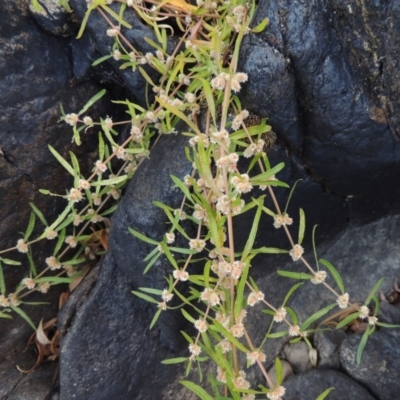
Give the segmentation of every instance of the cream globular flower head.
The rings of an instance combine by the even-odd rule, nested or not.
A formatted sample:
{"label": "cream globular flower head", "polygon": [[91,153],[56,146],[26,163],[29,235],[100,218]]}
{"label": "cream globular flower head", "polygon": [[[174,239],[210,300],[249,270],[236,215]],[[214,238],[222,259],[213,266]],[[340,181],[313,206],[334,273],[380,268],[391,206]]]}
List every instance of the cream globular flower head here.
{"label": "cream globular flower head", "polygon": [[280,307],[275,313],[274,317],[273,318],[275,322],[282,322],[286,316],[287,312],[285,308],[286,307]]}
{"label": "cream globular flower head", "polygon": [[8,297],[9,304],[12,306],[16,306],[17,307],[21,303],[16,293],[10,293]]}
{"label": "cream globular flower head", "polygon": [[162,297],[163,301],[168,302],[172,299],[174,295],[169,290],[165,289],[164,289],[162,293]]}
{"label": "cream globular flower head", "polygon": [[235,188],[238,193],[246,193],[250,192],[253,188],[252,184],[250,182],[250,178],[248,174],[242,174],[238,176],[234,176],[231,178],[231,182]]}
{"label": "cream globular flower head", "polygon": [[26,288],[30,290],[34,288],[35,288],[36,284],[35,280],[31,278],[26,278],[22,280],[22,283],[25,287],[26,285]]}
{"label": "cream globular flower head", "polygon": [[231,334],[237,338],[239,338],[243,336],[244,334],[244,327],[243,323],[237,323],[233,325],[232,325],[229,330]]}
{"label": "cream globular flower head", "polygon": [[190,352],[192,356],[196,357],[197,356],[201,353],[201,347],[199,345],[195,344],[190,344],[189,347],[189,352]]}
{"label": "cream globular flower head", "polygon": [[201,300],[212,306],[216,306],[216,305],[220,304],[220,298],[217,292],[216,291],[209,288],[205,288],[203,292],[201,292],[201,297],[200,295]]}
{"label": "cream globular flower head", "polygon": [[79,179],[78,182],[78,188],[84,190],[86,190],[90,188],[91,186],[89,181],[83,179]]}
{"label": "cream globular flower head", "polygon": [[292,257],[293,261],[298,261],[302,256],[304,252],[304,250],[302,246],[298,244],[295,244],[291,250],[289,251],[289,255]]}
{"label": "cream globular flower head", "polygon": [[232,380],[233,386],[237,389],[249,389],[250,387],[250,382],[249,382],[245,379],[246,377],[246,375],[244,371],[239,371],[239,375],[235,378]]}
{"label": "cream globular flower head", "polygon": [[201,333],[207,332],[208,326],[205,320],[203,319],[199,319],[195,321],[194,325],[197,330]]}
{"label": "cream globular flower head", "polygon": [[107,36],[112,37],[118,36],[119,32],[120,34],[120,30],[117,26],[116,28],[109,29],[108,28],[106,32]]}
{"label": "cream globular flower head", "polygon": [[290,225],[293,223],[293,219],[289,217],[290,216],[286,213],[282,213],[284,214],[275,215],[274,220],[274,224],[273,224],[276,229],[278,229],[284,225]]}
{"label": "cream globular flower head", "polygon": [[65,239],[65,243],[69,245],[71,248],[75,248],[76,247],[78,242],[77,241],[75,237],[73,236],[69,236]]}
{"label": "cream globular flower head", "polygon": [[267,393],[267,398],[270,400],[282,400],[282,398],[284,395],[286,390],[285,389],[282,385],[271,390]]}
{"label": "cream globular flower head", "polygon": [[221,341],[216,345],[221,348],[222,354],[225,354],[232,350],[232,344],[226,339],[225,339]]}
{"label": "cream globular flower head", "polygon": [[167,304],[164,300],[164,302],[159,302],[157,305],[158,308],[164,311],[167,310]]}
{"label": "cream globular flower head", "polygon": [[369,315],[370,310],[369,309],[366,305],[364,305],[360,307],[359,312],[360,312],[359,317],[361,319],[366,319]]}
{"label": "cream globular flower head", "polygon": [[299,325],[294,325],[290,326],[290,327],[288,332],[289,336],[299,336],[301,332],[300,333],[300,329]]}
{"label": "cream globular flower head", "polygon": [[72,126],[74,126],[78,123],[79,119],[79,117],[78,115],[74,113],[70,113],[65,115],[64,119],[66,123]]}
{"label": "cream globular flower head", "polygon": [[349,298],[349,294],[347,293],[344,294],[338,297],[336,301],[341,309],[346,309],[348,306]]}
{"label": "cream globular flower head", "polygon": [[106,171],[107,169],[107,165],[100,160],[97,160],[95,164],[96,172],[99,175]]}
{"label": "cream globular flower head", "polygon": [[46,264],[50,267],[51,271],[52,270],[60,269],[61,268],[61,264],[59,262],[56,258],[57,257],[52,256],[45,259]]}
{"label": "cream globular flower head", "polygon": [[27,253],[28,251],[28,246],[25,241],[24,239],[20,239],[17,241],[17,245],[16,247],[19,252],[23,253]]}
{"label": "cream globular flower head", "polygon": [[169,232],[165,234],[167,243],[170,244],[174,243],[175,239],[175,234],[173,232]]}
{"label": "cream globular flower head", "polygon": [[48,282],[44,282],[40,284],[39,283],[38,290],[42,293],[47,293],[49,288],[50,288],[50,283]]}
{"label": "cream globular flower head", "polygon": [[192,249],[197,250],[195,251],[200,252],[205,248],[206,242],[202,239],[191,239],[189,242],[189,247]]}
{"label": "cream globular flower head", "polygon": [[50,230],[46,232],[46,239],[51,240],[52,240],[58,236],[58,233],[57,232],[53,230]]}
{"label": "cream globular flower head", "polygon": [[248,297],[247,302],[248,305],[253,307],[256,304],[264,299],[264,293],[260,291],[254,291],[256,292],[251,292]]}
{"label": "cream globular flower head", "polygon": [[178,269],[173,271],[173,277],[178,280],[183,281],[187,281],[189,278],[189,273],[186,271]]}
{"label": "cream globular flower head", "polygon": [[327,276],[327,275],[326,271],[319,271],[315,273],[313,278],[311,280],[312,283],[315,284],[319,284],[325,281]]}
{"label": "cream globular flower head", "polygon": [[371,326],[377,325],[375,324],[378,322],[378,318],[374,316],[368,316],[368,324]]}
{"label": "cream globular flower head", "polygon": [[257,361],[261,362],[265,362],[266,358],[266,355],[262,352],[259,350],[253,350],[255,351],[248,352],[246,355],[246,357],[250,364],[251,365],[255,364]]}
{"label": "cream globular flower head", "polygon": [[71,188],[69,193],[67,197],[68,200],[74,203],[81,201],[83,198],[83,197],[82,193],[80,189],[72,188]]}
{"label": "cream globular flower head", "polygon": [[10,303],[8,298],[4,295],[0,295],[0,307],[9,307]]}

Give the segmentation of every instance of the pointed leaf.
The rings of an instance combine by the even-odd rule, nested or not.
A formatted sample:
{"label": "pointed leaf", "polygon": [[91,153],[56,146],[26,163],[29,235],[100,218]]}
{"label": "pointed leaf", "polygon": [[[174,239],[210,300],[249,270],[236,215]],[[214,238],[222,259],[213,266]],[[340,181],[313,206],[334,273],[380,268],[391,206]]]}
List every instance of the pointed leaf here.
{"label": "pointed leaf", "polygon": [[302,208],[301,207],[299,211],[300,217],[299,227],[298,244],[301,245],[302,243],[304,238],[305,228],[305,214]]}
{"label": "pointed leaf", "polygon": [[319,262],[325,266],[329,271],[333,277],[339,289],[341,290],[342,294],[346,293],[345,292],[345,290],[342,279],[340,275],[333,265],[331,263],[324,259],[320,259]]}
{"label": "pointed leaf", "polygon": [[194,393],[202,400],[214,400],[204,389],[192,382],[188,381],[180,381],[181,384],[186,387]]}

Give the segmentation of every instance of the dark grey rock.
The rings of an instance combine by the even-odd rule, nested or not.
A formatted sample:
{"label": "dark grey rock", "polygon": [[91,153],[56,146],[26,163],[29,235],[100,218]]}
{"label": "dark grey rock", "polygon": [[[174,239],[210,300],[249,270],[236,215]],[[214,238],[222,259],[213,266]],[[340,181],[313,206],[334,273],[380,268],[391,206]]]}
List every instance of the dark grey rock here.
{"label": "dark grey rock", "polygon": [[333,400],[355,399],[372,400],[376,399],[362,386],[344,374],[334,370],[312,370],[305,373],[289,377],[283,384],[286,389],[284,400],[314,400],[327,389],[333,387],[334,389],[326,399]]}
{"label": "dark grey rock", "polygon": [[304,372],[311,369],[312,365],[310,361],[309,352],[309,348],[305,342],[300,342],[292,344],[289,343],[284,346],[283,351],[286,359],[292,367],[295,374],[299,373]]}
{"label": "dark grey rock", "polygon": [[39,0],[38,2],[41,7],[38,11],[31,3],[29,6],[29,10],[32,16],[39,25],[44,29],[50,33],[56,35],[64,36],[68,36],[72,33],[70,15],[65,8],[61,6],[59,0]]}
{"label": "dark grey rock", "polygon": [[[31,210],[28,202],[33,202],[44,214],[48,221],[54,221],[66,205],[65,201],[53,196],[45,196],[39,193],[39,189],[49,189],[54,193],[64,194],[73,183],[72,178],[52,155],[47,147],[50,143],[64,158],[69,159],[68,151],[73,151],[80,161],[81,172],[85,177],[90,172],[96,159],[97,139],[93,129],[82,135],[82,146],[71,145],[72,129],[66,123],[57,123],[61,115],[60,103],[67,112],[79,111],[90,98],[103,88],[95,82],[75,83],[69,44],[70,39],[52,35],[42,29],[32,18],[28,11],[29,0],[12,1],[6,0],[0,3],[0,96],[1,115],[0,122],[0,200],[0,249],[4,250],[15,245],[27,227]],[[0,344],[0,360],[13,351],[20,342],[25,343],[33,329],[20,317],[15,314],[13,320],[0,318],[0,330],[2,337]],[[41,318],[45,320],[55,316],[58,309],[58,298],[63,286],[51,289],[48,295],[31,295],[26,301],[48,301],[50,305],[37,307],[26,305],[21,306],[36,325]],[[8,266],[3,264],[7,293],[11,293],[28,272],[28,261],[25,255],[15,252],[3,256],[23,262],[23,267]],[[38,272],[44,268],[44,259],[54,252],[54,242],[44,241],[33,246],[33,255]],[[119,114],[110,108],[110,97],[108,94],[88,111],[93,119],[109,114],[117,118]],[[32,238],[42,233],[44,228],[38,218]]]}
{"label": "dark grey rock", "polygon": [[397,398],[400,388],[400,354],[399,341],[400,337],[399,330],[396,330],[397,335],[389,335],[384,331],[374,332],[369,338],[363,352],[361,362],[359,366],[357,366],[356,358],[357,350],[361,338],[361,334],[355,334],[348,337],[343,343],[341,349],[341,359],[342,365],[346,372],[354,379],[361,383],[372,392],[375,396],[381,400],[391,400]]}
{"label": "dark grey rock", "polygon": [[261,2],[254,18],[254,25],[267,16],[270,21],[269,27],[260,34],[249,34],[245,39],[241,52],[239,69],[250,74],[241,96],[245,107],[261,116],[268,118],[278,136],[293,153],[299,155],[301,163],[314,180],[319,181],[327,192],[349,196],[350,220],[354,223],[365,223],[385,214],[399,212],[400,187],[396,184],[400,169],[400,143],[396,140],[399,130],[399,122],[393,111],[399,104],[400,98],[396,90],[399,80],[395,61],[398,50],[396,33],[399,28],[397,6],[393,4],[376,6],[373,2],[366,4],[355,1],[338,0],[310,2],[281,0],[274,2]]}
{"label": "dark grey rock", "polygon": [[52,383],[56,376],[57,372],[57,362],[44,364],[38,369],[25,376],[19,383],[16,388],[6,400],[45,400],[50,395],[52,388]]}
{"label": "dark grey rock", "polygon": [[[70,326],[61,343],[60,378],[60,400],[110,399],[123,400],[133,398],[137,399],[168,398],[162,395],[163,391],[167,392],[173,387],[172,394],[176,396],[171,398],[184,399],[188,393],[174,380],[180,371],[178,367],[159,364],[163,360],[181,355],[168,349],[163,343],[160,330],[157,326],[150,331],[149,326],[155,310],[147,303],[139,300],[130,292],[135,286],[133,279],[116,267],[111,252],[102,263],[100,277],[89,298],[76,312]],[[179,389],[183,391],[183,397],[177,396]]]}
{"label": "dark grey rock", "polygon": [[333,330],[323,330],[319,331],[314,334],[313,342],[318,353],[318,368],[340,369],[340,348],[341,344],[346,337],[345,331],[341,330],[331,329]]}
{"label": "dark grey rock", "polygon": [[[395,233],[400,231],[400,216],[388,217],[362,227],[354,227],[350,228],[324,252],[318,256],[330,261],[336,268],[342,277],[346,291],[349,293],[351,302],[355,303],[359,302],[363,303],[374,285],[381,277],[387,277],[380,289],[384,292],[392,288],[400,267],[398,263],[400,243],[400,237]],[[314,285],[308,280],[292,296],[287,305],[296,311],[300,325],[310,316],[318,310],[336,301],[335,297],[321,285]],[[257,281],[259,288],[265,292],[274,306],[279,308],[286,294],[296,281],[278,276],[274,271],[265,271],[266,275]],[[249,331],[256,343],[261,342],[265,331],[271,322],[271,318],[259,312],[261,308],[257,305],[250,313]],[[275,340],[267,340],[265,349],[268,359],[267,363],[272,363],[279,354],[287,339]],[[283,255],[280,269],[305,272],[304,267],[298,262],[285,263]],[[280,331],[288,329],[281,323],[275,323],[272,331]],[[313,263],[313,253],[308,253],[305,258]],[[333,278],[328,276],[327,282],[336,288]],[[314,324],[314,328],[329,315],[328,314]],[[362,282],[360,282],[360,271],[362,271]],[[330,313],[340,310],[336,307]],[[264,265],[268,262],[263,259]]]}

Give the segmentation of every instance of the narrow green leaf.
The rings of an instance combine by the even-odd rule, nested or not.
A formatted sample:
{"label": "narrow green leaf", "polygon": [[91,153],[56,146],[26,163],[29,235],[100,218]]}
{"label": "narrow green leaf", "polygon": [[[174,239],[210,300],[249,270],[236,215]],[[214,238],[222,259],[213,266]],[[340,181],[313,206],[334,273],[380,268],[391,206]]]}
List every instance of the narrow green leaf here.
{"label": "narrow green leaf", "polygon": [[38,284],[41,283],[47,282],[53,284],[51,285],[62,284],[68,284],[72,282],[73,278],[71,277],[58,277],[52,276],[54,277],[45,277],[37,279],[36,281]]}
{"label": "narrow green leaf", "polygon": [[337,324],[336,329],[339,329],[345,326],[351,322],[352,321],[358,318],[358,317],[360,313],[359,312],[355,312],[355,313],[350,314]]}
{"label": "narrow green leaf", "polygon": [[216,111],[214,98],[211,87],[208,81],[204,79],[200,79],[202,83],[203,88],[203,92],[206,98],[207,105],[207,109],[210,111],[214,125],[216,126],[217,125],[216,120]]}
{"label": "narrow green leaf", "polygon": [[253,249],[251,252],[251,254],[256,254],[260,253],[267,254],[283,254],[288,253],[288,251],[283,249],[274,248],[268,247],[260,247],[262,248]]}
{"label": "narrow green leaf", "polygon": [[34,228],[35,222],[35,213],[33,212],[31,212],[28,226],[26,231],[24,235],[24,241],[27,242]]}
{"label": "narrow green leaf", "polygon": [[156,240],[151,239],[135,230],[134,229],[129,227],[128,229],[132,235],[145,242],[153,245],[158,246],[159,242],[155,241]]}
{"label": "narrow green leaf", "polygon": [[285,305],[290,298],[293,294],[299,287],[303,285],[303,284],[304,283],[300,282],[296,284],[289,290],[284,299],[282,306],[286,306]]}
{"label": "narrow green leaf", "polygon": [[115,178],[101,180],[97,182],[91,182],[91,186],[95,187],[98,186],[105,186],[116,185],[125,182],[127,179],[127,175],[122,175],[124,176],[113,177]]}
{"label": "narrow green leaf", "polygon": [[296,313],[293,309],[289,307],[285,307],[285,308],[287,312],[290,316],[292,320],[293,325],[297,325],[298,323],[298,317]]}
{"label": "narrow green leaf", "polygon": [[194,202],[190,192],[188,188],[180,179],[173,175],[170,175],[171,178],[177,187],[181,190],[188,200],[190,200],[193,204]]}
{"label": "narrow green leaf", "polygon": [[372,326],[372,327],[368,325],[362,337],[357,350],[356,361],[357,359],[357,366],[359,366],[361,362],[362,354],[366,345],[368,338],[375,330],[375,326]]}
{"label": "narrow green leaf", "polygon": [[213,400],[213,399],[204,389],[192,382],[188,381],[180,381],[181,384],[186,387],[194,393],[202,400]]}
{"label": "narrow green leaf", "polygon": [[243,302],[244,292],[250,267],[250,260],[247,260],[238,285],[237,286],[237,290],[235,302],[234,311],[235,317],[238,317],[240,313],[243,308]]}
{"label": "narrow green leaf", "polygon": [[153,318],[150,324],[149,329],[151,330],[157,321],[158,319],[161,314],[162,310],[160,309],[158,309]]}
{"label": "narrow green leaf", "polygon": [[258,200],[253,199],[253,203],[254,202],[258,203],[258,205],[255,216],[253,221],[251,230],[244,249],[242,255],[241,259],[242,261],[246,260],[251,251],[253,247],[258,229],[258,227],[261,216],[263,205],[264,200],[264,196],[261,196]]}
{"label": "narrow green leaf", "polygon": [[4,264],[9,265],[21,265],[21,263],[22,262],[13,260],[6,258],[4,258],[0,257],[0,259]]}
{"label": "narrow green leaf", "polygon": [[51,145],[48,145],[48,147],[51,152],[54,156],[67,171],[74,177],[75,177],[75,173],[73,168]]}
{"label": "narrow green leaf", "polygon": [[132,291],[132,293],[136,295],[138,297],[144,300],[154,304],[158,304],[160,302],[149,296],[147,295],[136,291]]}
{"label": "narrow green leaf", "polygon": [[104,56],[99,58],[92,63],[92,66],[94,66],[98,65],[107,60],[113,57],[111,56],[113,55],[106,55]]}
{"label": "narrow green leaf", "polygon": [[175,358],[167,359],[160,362],[163,364],[168,364],[166,365],[172,364],[176,364],[185,362],[189,360],[189,358],[187,357],[177,357],[179,358]]}
{"label": "narrow green leaf", "polygon": [[12,319],[12,316],[11,316],[5,313],[12,311],[9,309],[2,309],[4,310],[0,311],[0,318],[3,318]]}
{"label": "narrow green leaf", "polygon": [[91,12],[96,8],[96,5],[93,4],[89,6],[82,21],[80,29],[76,38],[78,39],[82,37],[84,31],[88,20]]}
{"label": "narrow green leaf", "polygon": [[317,267],[318,272],[319,270],[319,263],[318,259],[316,246],[315,243],[315,232],[318,225],[314,225],[312,232],[312,239],[313,251]]}
{"label": "narrow green leaf", "polygon": [[158,99],[159,102],[161,106],[175,115],[181,120],[185,122],[196,134],[200,135],[201,133],[199,129],[194,122],[189,119],[185,114],[175,107]]}
{"label": "narrow green leaf", "polygon": [[281,332],[271,333],[266,335],[268,339],[269,338],[274,339],[286,336],[289,333],[286,331],[279,331]]}
{"label": "narrow green leaf", "polygon": [[284,213],[286,213],[291,199],[293,195],[295,189],[297,185],[302,179],[298,179],[293,185],[291,189],[285,206]]}
{"label": "narrow green leaf", "polygon": [[[91,98],[79,112],[78,115],[80,115],[84,113],[95,103],[101,98],[105,95],[106,91],[107,90],[103,89]],[[107,56],[105,57],[109,58],[112,56]],[[92,66],[94,64],[93,62]],[[99,60],[95,61],[96,62]],[[102,58],[104,58],[103,56]]]}
{"label": "narrow green leaf", "polygon": [[164,254],[167,258],[171,264],[175,269],[177,269],[179,268],[177,263],[170,250],[165,242],[161,242],[161,246],[164,252]]}
{"label": "narrow green leaf", "polygon": [[43,225],[47,226],[48,225],[46,220],[43,214],[33,203],[29,203],[33,211],[38,217],[43,224]]}
{"label": "narrow green leaf", "polygon": [[160,296],[162,295],[163,290],[151,288],[139,287],[138,289],[144,292]]}
{"label": "narrow green leaf", "polygon": [[267,26],[269,22],[269,20],[268,18],[264,18],[260,23],[250,30],[254,33],[259,33],[263,31]]}
{"label": "narrow green leaf", "polygon": [[[283,168],[284,170],[285,164],[282,162],[265,172],[255,176],[249,180],[252,182],[255,181],[266,181],[274,175],[281,171]],[[271,181],[267,183],[272,185],[272,183],[274,181]]]}
{"label": "narrow green leaf", "polygon": [[336,303],[332,303],[334,304],[331,304],[318,311],[312,315],[300,326],[300,330],[302,331],[307,329],[311,324],[319,319],[326,314],[338,304]]}
{"label": "narrow green leaf", "polygon": [[300,216],[299,229],[298,244],[301,245],[303,241],[304,237],[305,229],[305,214],[303,209],[301,207],[299,211]]}
{"label": "narrow green leaf", "polygon": [[120,24],[125,27],[129,29],[132,29],[132,26],[127,22],[123,19],[109,7],[107,5],[101,4],[100,5],[101,9],[102,8],[116,20]]}
{"label": "narrow green leaf", "polygon": [[332,387],[330,388],[329,388],[323,392],[323,393],[318,396],[316,400],[323,400],[329,395],[332,390],[334,390],[336,389]]}
{"label": "narrow green leaf", "polygon": [[58,216],[58,217],[45,231],[40,237],[40,239],[44,238],[47,234],[49,231],[56,230],[56,229],[61,222],[65,219],[70,212],[73,207],[73,204],[74,203],[70,202],[69,203],[62,213]]}
{"label": "narrow green leaf", "polygon": [[181,309],[181,311],[183,315],[189,322],[194,323],[195,321],[195,320],[191,315],[187,313],[187,311],[183,309]]}
{"label": "narrow green leaf", "polygon": [[370,303],[373,297],[380,287],[385,279],[384,277],[383,277],[376,283],[370,292],[364,304],[367,305]]}
{"label": "narrow green leaf", "polygon": [[277,270],[277,272],[280,276],[287,277],[293,279],[295,279],[308,280],[313,278],[313,275],[305,273],[300,273],[289,271],[281,270]]}
{"label": "narrow green leaf", "polygon": [[333,265],[331,263],[324,259],[320,259],[319,262],[325,266],[329,271],[333,277],[339,289],[340,289],[343,295],[345,292],[344,284],[340,275]]}
{"label": "narrow green leaf", "polygon": [[6,289],[5,283],[3,270],[2,268],[1,259],[0,262],[0,293],[3,295],[5,295]]}
{"label": "narrow green leaf", "polygon": [[145,275],[156,262],[159,258],[161,255],[161,254],[159,251],[151,260],[146,266],[143,272],[143,275]]}
{"label": "narrow green leaf", "polygon": [[36,330],[36,328],[32,321],[29,317],[21,308],[14,306],[11,305],[10,308],[15,312],[21,316],[23,318],[24,318],[27,323],[32,327],[35,332]]}
{"label": "narrow green leaf", "polygon": [[29,263],[30,268],[30,272],[33,278],[37,276],[37,272],[32,256],[30,252],[29,252],[25,255],[27,255]]}
{"label": "narrow green leaf", "polygon": [[57,243],[55,247],[53,252],[53,256],[56,256],[62,245],[64,241],[66,234],[66,230],[64,229],[62,229],[58,237]]}
{"label": "narrow green leaf", "polygon": [[39,0],[32,0],[32,4],[35,10],[35,11],[40,13],[42,10],[42,8],[38,1]]}
{"label": "narrow green leaf", "polygon": [[280,386],[283,380],[283,373],[282,364],[279,358],[277,357],[275,360],[276,381],[276,386]]}
{"label": "narrow green leaf", "polygon": [[400,325],[385,323],[377,321],[376,325],[387,328],[400,328]]}
{"label": "narrow green leaf", "polygon": [[52,195],[52,194],[49,190],[45,189],[39,189],[39,192],[45,195]]}

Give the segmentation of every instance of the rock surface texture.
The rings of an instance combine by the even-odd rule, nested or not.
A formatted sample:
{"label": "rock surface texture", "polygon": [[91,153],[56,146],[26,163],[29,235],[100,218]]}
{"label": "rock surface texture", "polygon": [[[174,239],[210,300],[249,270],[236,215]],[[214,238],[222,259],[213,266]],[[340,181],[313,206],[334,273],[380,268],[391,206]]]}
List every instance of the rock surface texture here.
{"label": "rock surface texture", "polygon": [[[400,121],[397,111],[400,107],[400,73],[397,66],[400,50],[400,2],[332,0],[322,1],[279,0],[259,2],[254,24],[268,16],[269,28],[261,34],[247,36],[241,52],[239,70],[248,73],[249,79],[241,94],[244,107],[262,117],[267,117],[279,140],[269,154],[272,164],[284,160],[287,166],[279,178],[291,184],[301,178],[288,212],[295,217],[302,206],[307,216],[306,258],[312,261],[311,230],[318,223],[317,243],[320,256],[332,262],[340,273],[352,300],[363,302],[374,284],[382,277],[387,277],[380,291],[389,293],[400,274],[400,184]],[[49,366],[25,377],[14,369],[15,364],[29,363],[16,348],[29,334],[29,327],[19,321],[0,321],[0,398],[15,400],[42,400],[51,396],[52,400],[149,400],[196,400],[196,396],[178,383],[185,376],[181,366],[160,365],[163,359],[186,355],[186,344],[179,332],[188,328],[179,311],[165,313],[150,332],[149,326],[156,308],[130,294],[140,286],[164,289],[168,263],[162,258],[145,276],[143,259],[151,249],[128,233],[129,226],[158,241],[167,230],[165,214],[151,202],[157,200],[178,207],[182,198],[169,177],[172,173],[181,178],[191,170],[182,150],[188,141],[178,134],[161,137],[149,159],[143,163],[128,186],[112,222],[108,253],[84,280],[59,314],[59,328],[62,333],[59,384],[50,391],[55,366]],[[68,112],[78,110],[105,85],[114,89],[113,97],[124,96],[143,104],[145,85],[139,74],[119,69],[115,59],[91,69],[91,62],[111,51],[112,39],[105,36],[106,25],[98,15],[89,20],[87,32],[81,41],[74,39],[78,25],[59,8],[46,8],[46,15],[28,14],[27,1],[5,0],[0,5],[0,79],[2,116],[0,120],[0,199],[0,246],[4,248],[16,244],[16,231],[24,231],[29,216],[28,201],[33,201],[39,208],[59,213],[61,203],[37,194],[39,188],[48,187],[55,193],[64,193],[66,176],[47,150],[48,143],[67,156],[72,132],[68,126],[56,124],[59,117],[58,104],[62,102]],[[336,387],[327,399],[356,398],[382,400],[397,398],[400,391],[400,362],[397,330],[380,330],[372,335],[365,348],[360,367],[356,366],[356,354],[361,335],[348,330],[320,332],[312,339],[318,352],[317,370],[302,358],[292,366],[295,374],[287,379],[285,400],[314,399],[329,387]],[[255,259],[252,267],[257,283],[274,305],[279,306],[294,282],[276,275],[276,268],[298,271],[300,265],[281,256]],[[317,310],[336,301],[325,288],[306,282],[293,296],[288,305],[298,313],[300,323]],[[268,368],[277,355],[290,363],[295,352],[307,356],[306,348],[293,348],[283,340],[267,340],[265,348]],[[261,343],[271,319],[256,305],[246,320],[254,343]],[[270,220],[262,220],[256,246],[289,247],[285,236],[271,235],[274,230]],[[129,22],[135,27],[126,33],[134,46],[145,52],[152,50],[142,38],[154,36],[133,13]],[[95,141],[89,134],[84,137],[85,145],[73,150],[88,172],[94,159]],[[378,321],[400,324],[400,313],[398,304],[382,303]],[[237,217],[237,247],[242,247],[251,226],[250,219]],[[76,20],[82,20],[87,7],[86,0],[70,0]],[[91,116],[118,115],[119,110],[100,102]],[[264,383],[259,370],[249,369],[253,385]],[[34,321],[55,315],[52,308],[33,314]],[[15,283],[21,280],[20,272],[5,270],[6,277]],[[277,196],[283,204],[288,194],[282,191]],[[44,247],[38,253],[42,260],[47,254]],[[275,332],[284,329],[275,323]]]}

